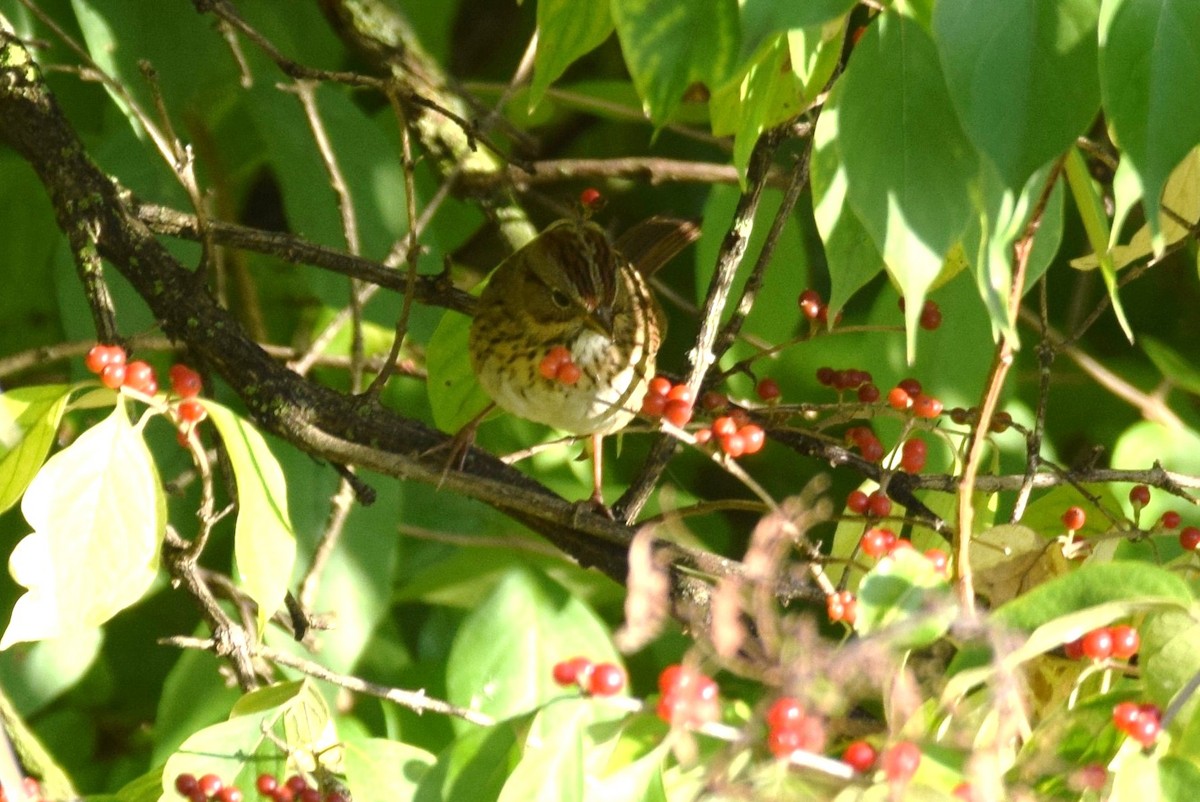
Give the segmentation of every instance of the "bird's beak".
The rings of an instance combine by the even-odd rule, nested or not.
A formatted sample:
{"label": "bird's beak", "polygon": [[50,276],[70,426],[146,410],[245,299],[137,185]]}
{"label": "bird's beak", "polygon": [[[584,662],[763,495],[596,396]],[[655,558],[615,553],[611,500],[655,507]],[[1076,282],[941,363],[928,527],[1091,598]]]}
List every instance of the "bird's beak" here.
{"label": "bird's beak", "polygon": [[587,327],[600,334],[611,339],[613,335],[613,312],[611,307],[602,306],[588,313],[585,319]]}

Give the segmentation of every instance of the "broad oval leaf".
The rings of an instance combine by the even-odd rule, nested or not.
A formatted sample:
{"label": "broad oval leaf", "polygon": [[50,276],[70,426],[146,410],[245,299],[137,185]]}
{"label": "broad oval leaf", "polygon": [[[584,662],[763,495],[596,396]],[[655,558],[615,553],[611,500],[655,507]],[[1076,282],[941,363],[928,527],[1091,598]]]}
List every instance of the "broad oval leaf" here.
{"label": "broad oval leaf", "polygon": [[538,41],[534,64],[534,73],[529,92],[528,103],[530,110],[540,102],[547,88],[577,59],[603,43],[614,30],[609,0],[538,0],[537,7]]}
{"label": "broad oval leaf", "polygon": [[1096,35],[1098,6],[1094,0],[1059,0],[1053,3],[996,2],[992,0],[963,0],[934,6],[933,32],[950,93],[968,136],[978,149],[990,159],[1009,188],[1019,190],[1034,171],[1064,151],[1092,122],[1100,105]]}
{"label": "broad oval leaf", "polygon": [[1142,186],[1142,194],[1155,252],[1161,255],[1166,239],[1159,222],[1160,195],[1171,171],[1200,140],[1200,106],[1190,101],[1200,94],[1200,4],[1192,0],[1103,0],[1100,15],[1100,79],[1104,110],[1123,154],[1131,162]]}
{"label": "broad oval leaf", "polygon": [[235,528],[235,559],[240,580],[247,593],[258,604],[258,627],[261,635],[268,620],[282,603],[290,581],[296,553],[295,537],[288,510],[286,481],[281,468],[261,434],[246,421],[231,410],[209,399],[201,399],[210,417],[219,430],[234,471],[238,493],[238,510]]}
{"label": "broad oval leaf", "polygon": [[476,378],[469,359],[468,340],[471,318],[447,310],[442,317],[427,347],[426,360],[428,374],[427,389],[435,425],[444,432],[456,432],[486,409],[492,401]]}
{"label": "broad oval leaf", "polygon": [[446,680],[449,699],[456,704],[478,710],[497,718],[507,718],[531,710],[567,692],[553,683],[550,669],[556,662],[582,654],[597,662],[621,663],[603,621],[581,600],[541,573],[517,568],[504,577],[485,600],[462,623],[450,651]]}
{"label": "broad oval leaf", "polygon": [[132,426],[121,403],[111,414],[47,461],[24,493],[22,512],[34,531],[19,542],[10,557],[10,570],[15,580],[29,590],[18,599],[0,644],[1,650],[17,642],[72,635],[102,625],[118,612],[141,598],[156,576],[166,518],[165,503],[157,471],[139,430]]}
{"label": "broad oval leaf", "polygon": [[932,643],[944,634],[955,618],[956,608],[945,576],[938,572],[930,560],[913,549],[906,547],[881,560],[863,579],[858,588],[858,611],[854,629],[864,636],[882,632],[901,648],[918,648]]}
{"label": "broad oval leaf", "polygon": [[401,742],[379,738],[350,738],[345,741],[343,762],[347,784],[355,802],[394,802],[399,799],[412,799],[421,779],[435,762],[436,756],[422,749]]}

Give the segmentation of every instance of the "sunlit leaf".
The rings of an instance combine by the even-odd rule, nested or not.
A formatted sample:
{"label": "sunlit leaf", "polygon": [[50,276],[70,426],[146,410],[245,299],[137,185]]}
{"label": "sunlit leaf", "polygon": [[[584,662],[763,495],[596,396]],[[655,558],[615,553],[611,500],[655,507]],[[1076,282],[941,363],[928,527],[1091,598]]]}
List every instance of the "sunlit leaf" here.
{"label": "sunlit leaf", "polygon": [[528,103],[531,109],[540,102],[547,88],[576,60],[604,42],[613,31],[609,0],[538,0],[537,7],[538,41]]}
{"label": "sunlit leaf", "polygon": [[121,404],[112,413],[48,460],[27,488],[20,508],[34,531],[19,542],[10,557],[10,570],[15,580],[29,590],[15,604],[10,623],[0,642],[0,650],[18,642],[71,635],[100,625],[143,596],[157,573],[160,546],[165,529],[165,503],[158,474],[140,431],[132,426]]}
{"label": "sunlit leaf", "polygon": [[420,780],[436,760],[435,756],[417,747],[397,741],[378,738],[351,738],[346,740],[343,759],[346,780],[355,802],[394,802],[398,799],[411,799]]}
{"label": "sunlit leaf", "polygon": [[864,636],[882,632],[902,648],[918,648],[932,643],[944,634],[957,613],[945,576],[937,571],[930,560],[914,549],[907,548],[898,550],[884,559],[864,577],[858,588],[858,609],[855,630]]}
{"label": "sunlit leaf", "polygon": [[49,451],[71,391],[65,384],[16,388],[0,394],[0,513],[8,509],[19,499],[40,468]]}

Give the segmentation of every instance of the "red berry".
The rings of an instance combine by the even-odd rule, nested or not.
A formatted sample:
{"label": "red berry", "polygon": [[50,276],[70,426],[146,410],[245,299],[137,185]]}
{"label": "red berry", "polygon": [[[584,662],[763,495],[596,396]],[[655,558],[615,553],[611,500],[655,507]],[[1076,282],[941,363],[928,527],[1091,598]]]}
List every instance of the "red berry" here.
{"label": "red berry", "polygon": [[321,794],[319,790],[315,788],[307,788],[297,795],[297,802],[321,802]]}
{"label": "red berry", "polygon": [[195,423],[204,419],[206,415],[205,407],[199,402],[193,399],[187,399],[179,403],[177,407],[177,412],[181,421],[187,423]]}
{"label": "red berry", "polygon": [[941,413],[943,409],[943,405],[941,401],[931,396],[923,394],[918,394],[913,401],[913,411],[916,416],[920,418],[930,419],[938,417]]}
{"label": "red berry", "polygon": [[701,407],[706,411],[712,412],[722,409],[728,405],[728,399],[723,394],[713,391],[707,391],[702,396],[700,402]]}
{"label": "red berry", "polygon": [[868,500],[868,513],[870,517],[879,518],[887,517],[890,513],[892,508],[892,502],[882,490],[876,490],[869,495]]}
{"label": "red berry", "polygon": [[1113,644],[1112,656],[1118,659],[1128,659],[1137,653],[1140,648],[1140,635],[1136,629],[1128,625],[1117,625],[1109,629]]}
{"label": "red berry", "polygon": [[754,454],[761,450],[765,442],[765,433],[762,428],[755,424],[748,424],[739,429],[737,435],[743,439],[744,443],[744,454]]}
{"label": "red berry", "polygon": [[905,391],[910,397],[914,398],[922,393],[922,385],[917,379],[909,377],[900,381],[897,386]]}
{"label": "red berry", "polygon": [[230,785],[222,788],[217,794],[215,798],[221,802],[243,802],[244,795],[240,789],[235,786]]}
{"label": "red berry", "polygon": [[863,774],[869,771],[875,764],[877,757],[877,752],[870,744],[862,740],[857,740],[850,743],[843,752],[841,759],[857,772]]}
{"label": "red berry", "polygon": [[824,305],[820,294],[811,289],[806,289],[800,295],[798,299],[798,304],[804,316],[811,320],[817,320],[820,316],[820,312]]}
{"label": "red berry", "polygon": [[766,715],[766,722],[771,730],[787,729],[795,729],[798,724],[805,716],[804,707],[798,699],[788,696],[784,696],[775,700],[770,707]]}
{"label": "red berry", "polygon": [[1181,522],[1181,515],[1176,511],[1170,510],[1163,513],[1161,520],[1162,527],[1166,529],[1174,529],[1180,526]]}
{"label": "red berry", "polygon": [[1139,705],[1130,701],[1118,703],[1113,709],[1112,719],[1116,728],[1123,732],[1130,733],[1135,725],[1142,715]]}
{"label": "red berry", "polygon": [[592,670],[588,685],[588,691],[595,696],[614,696],[625,686],[625,676],[620,667],[611,663],[600,663]]}
{"label": "red berry", "polygon": [[1103,789],[1107,781],[1107,770],[1102,764],[1093,763],[1082,767],[1072,774],[1068,783],[1071,790],[1092,790],[1099,791]]}
{"label": "red berry", "polygon": [[672,664],[663,669],[660,673],[658,679],[658,687],[661,693],[665,694],[674,691],[682,682],[686,682],[691,672],[686,671],[681,664]]}
{"label": "red berry", "polygon": [[681,428],[687,424],[691,419],[692,415],[692,407],[690,402],[681,400],[669,400],[666,404],[663,413],[663,418],[675,426]]}
{"label": "red berry", "polygon": [[1148,486],[1139,484],[1132,487],[1129,494],[1130,502],[1136,510],[1146,506],[1150,500],[1150,490]]}
{"label": "red berry", "polygon": [[794,729],[771,729],[768,735],[767,744],[772,754],[778,758],[787,758],[794,752],[800,749],[801,735],[799,731]]}
{"label": "red berry", "polygon": [[852,626],[856,617],[856,600],[851,592],[846,590],[827,595],[827,614],[831,621],[843,621]]}
{"label": "red berry", "polygon": [[927,445],[924,440],[916,438],[905,441],[902,447],[901,462],[902,469],[909,473],[919,473],[925,465],[927,454]]}
{"label": "red berry", "polygon": [[1179,541],[1182,547],[1186,550],[1193,551],[1200,547],[1200,528],[1193,526],[1189,526],[1180,531],[1179,537]]}
{"label": "red berry", "polygon": [[722,416],[717,418],[713,421],[712,428],[714,435],[721,437],[727,436],[737,432],[738,426],[731,416]]}
{"label": "red berry", "polygon": [[295,794],[286,784],[277,787],[276,789],[270,796],[274,802],[294,802]]}
{"label": "red berry", "polygon": [[781,396],[781,389],[776,380],[769,378],[764,378],[758,384],[756,388],[757,393],[760,399],[768,402],[776,400]]}
{"label": "red berry", "polygon": [[949,556],[943,551],[936,548],[932,548],[924,551],[924,556],[930,561],[937,572],[945,576],[949,577]]}
{"label": "red berry", "polygon": [[881,461],[885,453],[885,450],[882,444],[878,439],[873,438],[861,444],[860,449],[863,459],[869,462],[874,463]]}
{"label": "red berry", "polygon": [[124,386],[147,395],[152,395],[157,389],[157,384],[153,367],[144,361],[138,360],[126,364],[126,373]]}
{"label": "red berry", "polygon": [[694,432],[694,438],[697,444],[702,445],[707,444],[712,438],[713,434],[711,429],[707,428],[702,428]]}
{"label": "red berry", "polygon": [[816,378],[819,383],[824,386],[833,386],[835,378],[837,377],[837,372],[829,367],[822,367],[817,369],[816,374]]}
{"label": "red berry", "polygon": [[1082,638],[1078,638],[1064,644],[1064,650],[1065,654],[1068,659],[1077,660],[1083,658]]}
{"label": "red berry", "polygon": [[552,676],[556,684],[564,687],[576,684],[585,684],[593,670],[593,665],[590,659],[582,656],[577,656],[556,663],[552,669]]}
{"label": "red berry", "polygon": [[590,187],[582,190],[579,197],[580,203],[585,209],[594,210],[600,208],[604,203],[604,199],[600,191],[594,188]]}
{"label": "red berry", "polygon": [[669,393],[673,386],[670,380],[663,376],[655,376],[650,382],[647,390],[648,394],[651,394],[665,397]]}
{"label": "red berry", "polygon": [[693,399],[693,395],[691,389],[685,384],[678,384],[671,387],[667,394],[668,401],[673,400],[685,402],[691,406]]}
{"label": "red berry", "polygon": [[169,376],[173,391],[183,398],[190,398],[200,394],[203,385],[201,376],[185,364],[178,363],[169,368]]}
{"label": "red berry", "polygon": [[903,412],[912,406],[912,399],[908,393],[901,387],[896,387],[889,391],[887,402],[892,408]]}
{"label": "red berry", "polygon": [[926,300],[919,319],[919,324],[923,329],[932,331],[937,329],[941,325],[942,319],[942,314],[936,302],[930,300]]}
{"label": "red berry", "polygon": [[719,438],[722,450],[730,457],[735,459],[743,455],[746,450],[746,442],[739,432]]}
{"label": "red berry", "polygon": [[572,362],[568,361],[559,365],[555,377],[559,382],[568,385],[573,385],[578,382],[582,376],[582,372],[580,368]]}
{"label": "red berry", "polygon": [[297,796],[309,788],[307,781],[304,777],[297,774],[289,777],[286,782],[287,788],[293,792]]}
{"label": "red berry", "polygon": [[555,380],[557,376],[559,369],[562,365],[571,361],[571,355],[569,351],[565,346],[558,345],[551,348],[543,358],[539,364],[539,372],[542,377],[551,380]]}
{"label": "red berry", "polygon": [[1086,515],[1083,509],[1078,506],[1071,506],[1063,513],[1062,518],[1063,523],[1066,528],[1071,531],[1077,531],[1083,528],[1086,522]]}
{"label": "red berry", "polygon": [[350,802],[346,795],[337,791],[332,791],[325,794],[322,802]]}
{"label": "red berry", "polygon": [[102,368],[99,375],[100,380],[105,386],[115,390],[121,387],[124,383],[126,377],[127,369],[124,364],[111,363]]}
{"label": "red berry", "polygon": [[107,366],[111,364],[124,364],[126,360],[126,353],[122,346],[99,344],[90,349],[85,358],[85,365],[90,372],[98,374]]}
{"label": "red berry", "polygon": [[889,782],[898,783],[907,782],[916,772],[922,757],[919,747],[911,742],[903,741],[890,746],[882,755],[882,767]]}
{"label": "red berry", "polygon": [[1144,716],[1143,714],[1133,726],[1129,732],[1130,737],[1142,744],[1144,747],[1149,746],[1155,742],[1161,732],[1161,723],[1158,717]]}
{"label": "red berry", "polygon": [[874,403],[878,401],[880,397],[880,391],[877,386],[872,383],[867,383],[858,388],[857,395],[859,401],[863,403]]}
{"label": "red berry", "polygon": [[850,511],[856,514],[861,515],[867,511],[868,501],[868,496],[863,490],[854,490],[847,496],[846,506]]}
{"label": "red berry", "polygon": [[198,790],[211,800],[223,787],[223,783],[220,777],[214,774],[204,774],[198,781]]}
{"label": "red berry", "polygon": [[887,554],[894,545],[897,539],[895,533],[890,530],[882,528],[871,528],[860,538],[860,550],[869,557],[880,558]]}
{"label": "red berry", "polygon": [[256,780],[256,788],[261,795],[268,796],[272,794],[278,787],[278,781],[274,775],[263,773],[258,776]]}
{"label": "red berry", "polygon": [[642,414],[648,417],[657,417],[661,416],[667,403],[665,395],[657,394],[648,392],[643,398],[641,410]]}
{"label": "red berry", "polygon": [[951,794],[957,799],[962,800],[964,802],[981,802],[980,798],[976,795],[974,787],[968,781],[964,781],[956,785]]}
{"label": "red berry", "polygon": [[179,794],[186,797],[191,795],[198,787],[198,782],[196,777],[190,773],[180,773],[175,780],[174,787]]}
{"label": "red berry", "polygon": [[1088,633],[1083,637],[1081,645],[1084,656],[1094,660],[1103,660],[1112,656],[1114,644],[1112,635],[1107,628],[1099,628]]}

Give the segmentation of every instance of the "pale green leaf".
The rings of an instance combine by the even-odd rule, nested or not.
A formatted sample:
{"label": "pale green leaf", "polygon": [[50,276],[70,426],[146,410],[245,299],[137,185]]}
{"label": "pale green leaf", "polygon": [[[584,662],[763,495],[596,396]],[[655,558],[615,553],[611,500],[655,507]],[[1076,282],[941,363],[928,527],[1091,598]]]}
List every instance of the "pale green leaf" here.
{"label": "pale green leaf", "polygon": [[1160,195],[1171,171],[1200,140],[1200,107],[1190,100],[1200,94],[1200,4],[1192,0],[1102,0],[1100,17],[1100,78],[1104,109],[1120,149],[1138,175],[1155,253],[1161,254],[1166,245],[1165,233],[1159,223]]}
{"label": "pale green leaf", "polygon": [[19,542],[10,557],[10,570],[15,580],[29,590],[18,599],[0,645],[0,650],[17,642],[73,635],[101,625],[143,595],[157,574],[160,547],[165,529],[165,502],[156,468],[139,430],[131,426],[123,405],[116,406],[111,415],[82,434],[75,442],[50,458],[27,488],[20,508],[34,531]]}
{"label": "pale green leaf", "polygon": [[959,124],[947,91],[934,45],[927,31],[917,21],[887,11],[862,35],[845,73],[831,95],[830,104],[839,110],[837,141],[847,177],[846,197],[881,253],[889,271],[907,299],[906,322],[909,361],[913,359],[922,299],[941,271],[947,251],[961,239],[972,207],[971,189],[979,169],[974,151]]}
{"label": "pale green leaf", "polygon": [[447,669],[447,692],[452,702],[502,719],[529,711],[565,693],[554,683],[548,668],[557,662],[583,653],[595,662],[621,663],[604,622],[582,601],[540,573],[517,568],[506,575],[487,598],[462,622],[451,649]]}
{"label": "pale green leaf", "polygon": [[1130,342],[1134,339],[1132,331],[1119,298],[1115,268],[1111,254],[1108,250],[1109,229],[1102,199],[1089,174],[1085,163],[1077,148],[1070,148],[1065,161],[1066,176],[1092,248],[1099,258],[1099,266],[1117,319]]}
{"label": "pale green leaf", "polygon": [[1099,8],[1095,0],[1062,0],[1052,3],[996,2],[992,0],[962,0],[934,6],[933,30],[949,90],[969,138],[995,166],[1005,185],[1014,190],[1024,187],[1033,172],[1065,151],[1091,124],[1099,107],[1100,93],[1097,71],[1096,27]]}
{"label": "pale green leaf", "polygon": [[72,388],[64,384],[16,388],[0,394],[0,512],[9,509],[22,495],[41,467],[52,445]]}
{"label": "pale green leaf", "polygon": [[290,581],[296,553],[295,537],[288,510],[286,481],[281,468],[260,433],[242,418],[227,408],[209,399],[201,399],[209,415],[222,437],[234,472],[238,493],[238,510],[235,531],[235,558],[240,581],[248,595],[257,603],[259,633],[282,603]]}
{"label": "pale green leaf", "polygon": [[692,0],[684,4],[671,0],[612,0],[611,10],[628,69],[651,121],[657,126],[663,125],[682,101],[689,87],[699,82],[711,90],[726,80],[733,65],[739,45],[737,6],[734,0]]}
{"label": "pale green leaf", "polygon": [[378,738],[350,738],[345,741],[343,761],[346,781],[355,802],[392,802],[412,798],[420,780],[435,762],[435,756],[417,747],[400,742]]}
{"label": "pale green leaf", "polygon": [[492,401],[476,378],[469,359],[468,340],[471,318],[447,310],[442,317],[427,347],[426,360],[428,374],[427,389],[435,425],[444,432],[456,432],[486,409]]}
{"label": "pale green leaf", "polygon": [[582,802],[585,787],[584,764],[584,730],[593,721],[596,708],[594,700],[580,699],[563,699],[547,705],[536,714],[520,760],[506,781],[499,797],[499,802]]}
{"label": "pale green leaf", "polygon": [[741,0],[739,11],[741,38],[741,50],[740,61],[747,59],[766,41],[779,34],[805,28],[817,28],[846,14],[855,4],[855,0],[806,0],[802,2],[780,2],[776,0]]}
{"label": "pale green leaf", "polygon": [[531,109],[540,102],[546,90],[576,60],[604,42],[613,30],[609,0],[538,0],[537,7],[538,41],[534,64],[534,71],[527,103]]}
{"label": "pale green leaf", "polygon": [[1142,348],[1166,380],[1195,394],[1200,394],[1200,369],[1190,360],[1166,344],[1156,339],[1143,335],[1139,341]]}
{"label": "pale green leaf", "polygon": [[878,563],[863,579],[858,588],[858,610],[854,628],[863,636],[882,632],[890,641],[903,648],[917,648],[931,644],[943,635],[955,618],[956,610],[946,578],[936,570],[930,560],[914,549],[899,549]]}

